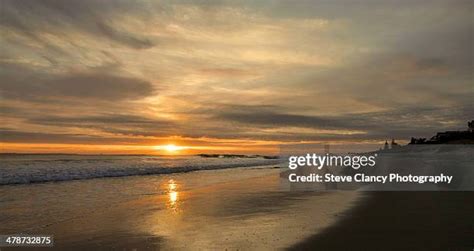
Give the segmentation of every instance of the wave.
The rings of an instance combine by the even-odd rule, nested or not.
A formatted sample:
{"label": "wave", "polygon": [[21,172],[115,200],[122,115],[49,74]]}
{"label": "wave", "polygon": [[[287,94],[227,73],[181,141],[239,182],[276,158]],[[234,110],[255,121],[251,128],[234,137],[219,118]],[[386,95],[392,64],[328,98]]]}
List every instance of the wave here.
{"label": "wave", "polygon": [[3,167],[0,168],[0,185],[26,184],[80,180],[114,177],[139,176],[150,175],[158,175],[220,169],[243,167],[260,167],[270,165],[276,166],[281,161],[274,159],[239,159],[225,160],[219,159],[211,160],[199,158],[152,158],[136,157],[125,159],[61,159],[39,160],[26,160],[2,161]]}

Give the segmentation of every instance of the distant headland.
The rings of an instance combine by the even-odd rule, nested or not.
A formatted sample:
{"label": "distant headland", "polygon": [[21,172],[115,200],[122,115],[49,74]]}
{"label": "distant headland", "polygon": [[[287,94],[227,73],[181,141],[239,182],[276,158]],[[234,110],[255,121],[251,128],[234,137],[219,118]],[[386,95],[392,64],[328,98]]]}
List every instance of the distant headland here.
{"label": "distant headland", "polygon": [[471,120],[468,124],[468,129],[464,131],[451,131],[439,132],[434,136],[428,140],[425,138],[414,138],[412,137],[409,144],[474,144],[474,120]]}
{"label": "distant headland", "polygon": [[[405,146],[416,145],[428,145],[451,144],[474,144],[474,120],[468,121],[468,126],[467,130],[461,131],[451,131],[439,132],[435,135],[429,139],[425,138],[418,138],[412,137],[409,143]],[[382,149],[381,147],[379,151],[389,151],[401,149],[403,146],[397,143],[393,138],[390,144],[386,141]]]}

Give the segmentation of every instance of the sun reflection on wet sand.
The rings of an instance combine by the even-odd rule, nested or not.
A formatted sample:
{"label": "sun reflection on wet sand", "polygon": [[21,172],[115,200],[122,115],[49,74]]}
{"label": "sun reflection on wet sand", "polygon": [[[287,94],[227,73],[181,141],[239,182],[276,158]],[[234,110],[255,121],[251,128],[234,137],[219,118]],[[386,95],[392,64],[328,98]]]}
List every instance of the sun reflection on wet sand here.
{"label": "sun reflection on wet sand", "polygon": [[171,179],[168,181],[167,188],[168,199],[166,204],[168,209],[172,210],[173,212],[178,213],[180,212],[179,203],[179,197],[178,184],[172,179]]}
{"label": "sun reflection on wet sand", "polygon": [[176,192],[170,192],[169,195],[170,204],[175,205],[177,203],[178,197],[178,193]]}

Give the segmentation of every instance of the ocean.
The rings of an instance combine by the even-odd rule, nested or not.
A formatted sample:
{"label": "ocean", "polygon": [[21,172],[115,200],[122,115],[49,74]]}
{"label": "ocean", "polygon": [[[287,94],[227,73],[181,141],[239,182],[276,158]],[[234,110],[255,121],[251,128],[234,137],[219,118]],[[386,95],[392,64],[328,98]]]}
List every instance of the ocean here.
{"label": "ocean", "polygon": [[277,164],[281,161],[277,159],[266,159],[262,157],[242,158],[243,157],[223,158],[212,158],[197,156],[175,156],[109,155],[37,155],[5,154],[0,157],[0,185],[25,184],[58,181],[80,180],[97,178],[148,175],[168,174],[204,170],[209,170],[242,167],[254,167]]}

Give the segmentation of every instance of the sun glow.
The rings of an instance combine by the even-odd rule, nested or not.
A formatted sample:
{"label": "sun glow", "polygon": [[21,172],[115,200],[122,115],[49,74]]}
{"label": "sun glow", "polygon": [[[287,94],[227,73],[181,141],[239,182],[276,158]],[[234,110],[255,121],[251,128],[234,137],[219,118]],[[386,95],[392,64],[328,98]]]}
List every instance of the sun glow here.
{"label": "sun glow", "polygon": [[170,153],[174,153],[179,151],[182,150],[186,149],[188,147],[173,145],[175,144],[169,144],[165,145],[155,146],[154,149],[159,150],[164,150]]}

